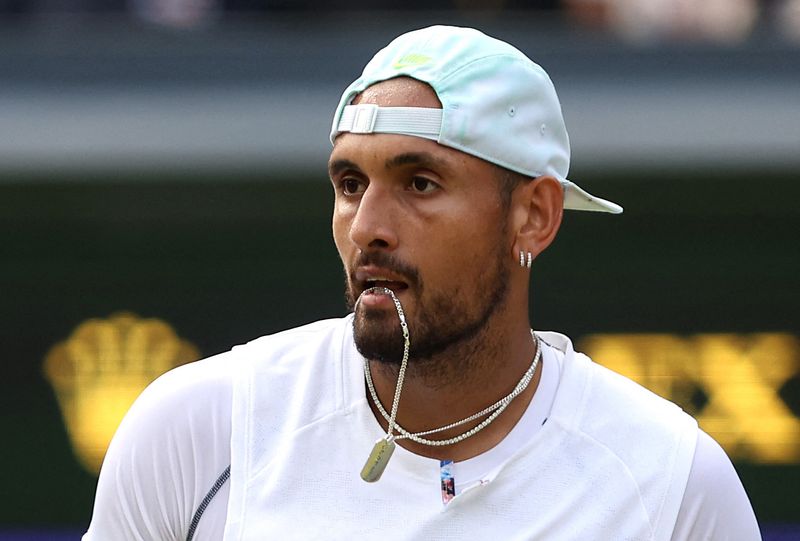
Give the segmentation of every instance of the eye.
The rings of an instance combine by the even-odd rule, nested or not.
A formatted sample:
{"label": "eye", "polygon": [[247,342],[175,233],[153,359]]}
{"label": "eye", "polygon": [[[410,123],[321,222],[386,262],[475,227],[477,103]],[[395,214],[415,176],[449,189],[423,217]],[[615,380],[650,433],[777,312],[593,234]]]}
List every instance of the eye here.
{"label": "eye", "polygon": [[412,178],[411,187],[415,192],[420,193],[429,193],[439,188],[439,185],[433,181],[427,178],[420,176],[416,176]]}
{"label": "eye", "polygon": [[364,183],[360,180],[356,178],[352,177],[347,177],[341,180],[340,184],[342,192],[346,195],[352,195],[362,193],[365,189]]}

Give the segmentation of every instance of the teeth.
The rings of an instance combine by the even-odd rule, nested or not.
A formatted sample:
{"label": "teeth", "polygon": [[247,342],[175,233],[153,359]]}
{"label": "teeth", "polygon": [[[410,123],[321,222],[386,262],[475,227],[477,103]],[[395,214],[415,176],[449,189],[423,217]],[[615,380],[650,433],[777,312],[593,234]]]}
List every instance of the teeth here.
{"label": "teeth", "polygon": [[391,290],[388,288],[381,286],[370,286],[365,289],[363,293],[384,293],[388,294]]}

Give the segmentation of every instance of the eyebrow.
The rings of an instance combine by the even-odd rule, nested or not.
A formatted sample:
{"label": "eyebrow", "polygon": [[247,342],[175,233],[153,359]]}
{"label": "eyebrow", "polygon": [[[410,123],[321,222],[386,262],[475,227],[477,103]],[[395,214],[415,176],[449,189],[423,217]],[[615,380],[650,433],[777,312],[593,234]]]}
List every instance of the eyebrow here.
{"label": "eyebrow", "polygon": [[[402,153],[387,159],[384,165],[386,169],[391,169],[411,165],[435,168],[444,168],[448,165],[446,161],[427,152],[409,152]],[[329,175],[332,177],[348,169],[361,172],[361,168],[354,162],[348,159],[342,158],[330,162],[328,168]]]}
{"label": "eyebrow", "polygon": [[344,170],[351,169],[358,171],[361,169],[353,162],[349,160],[345,159],[337,159],[330,162],[328,168],[329,175],[332,177]]}
{"label": "eyebrow", "polygon": [[436,157],[429,153],[425,152],[410,152],[400,154],[386,160],[384,166],[388,169],[409,165],[425,166],[442,168],[447,166],[446,162],[440,158]]}

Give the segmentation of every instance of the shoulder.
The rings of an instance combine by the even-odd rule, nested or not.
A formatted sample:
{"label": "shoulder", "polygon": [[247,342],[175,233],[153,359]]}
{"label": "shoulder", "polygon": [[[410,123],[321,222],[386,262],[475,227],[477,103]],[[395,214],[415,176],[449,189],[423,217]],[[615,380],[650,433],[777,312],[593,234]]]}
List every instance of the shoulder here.
{"label": "shoulder", "polygon": [[158,378],[145,389],[129,410],[116,432],[106,454],[100,473],[91,525],[84,539],[183,539],[193,514],[209,489],[230,462],[230,424],[232,380],[228,369],[232,358],[230,352],[175,368]]}
{"label": "shoulder", "polygon": [[690,473],[672,539],[678,541],[698,539],[756,541],[760,540],[761,536],[755,515],[744,488],[732,463],[720,445],[704,432],[699,430],[698,440]]}
{"label": "shoulder", "polygon": [[653,435],[662,434],[669,437],[696,437],[696,421],[675,404],[659,396],[631,380],[596,363],[582,353],[575,352],[569,339],[556,333],[540,333],[546,343],[561,353],[563,357],[562,373],[556,403],[563,405],[559,410],[562,422],[575,429],[590,434],[599,439],[618,440],[641,432]]}
{"label": "shoulder", "polygon": [[[230,439],[231,405],[237,378],[254,361],[277,361],[291,357],[306,358],[309,350],[329,345],[341,332],[348,319],[324,320],[262,337],[223,353],[175,368],[159,377],[145,389],[128,412],[114,440],[128,440],[125,445],[141,445],[145,441],[157,442],[164,440],[205,448],[205,443],[223,441],[227,443]],[[119,447],[121,443],[114,441],[112,447]]]}
{"label": "shoulder", "polygon": [[232,368],[237,358],[232,351],[221,354],[174,368],[158,378],[145,389],[130,408],[113,438],[109,453],[132,447],[141,450],[143,446],[155,447],[171,445],[178,445],[195,450],[204,447],[206,443],[218,441],[230,432],[230,415],[233,380]]}
{"label": "shoulder", "polygon": [[[219,477],[231,463],[232,420],[237,384],[242,375],[263,364],[255,361],[274,361],[266,364],[279,365],[281,360],[308,357],[308,351],[334,343],[346,320],[325,320],[260,338],[221,354],[175,368],[159,377],[144,390],[131,407],[114,435],[104,460],[98,484],[92,521],[86,539],[179,539],[185,537],[185,530],[198,506]],[[278,372],[293,373],[278,367]]]}
{"label": "shoulder", "polygon": [[630,380],[595,363],[586,356],[573,350],[571,342],[565,337],[554,333],[542,333],[544,340],[563,354],[561,379],[553,407],[553,418],[570,435],[571,449],[584,465],[589,465],[598,477],[613,475],[613,486],[605,489],[630,495],[645,515],[656,539],[668,539],[676,520],[692,465],[698,434],[697,422],[677,406]]}
{"label": "shoulder", "polygon": [[159,377],[144,390],[131,409],[129,415],[138,415],[153,408],[160,409],[173,406],[184,406],[177,411],[189,413],[196,408],[207,410],[216,409],[229,400],[232,383],[232,369],[237,357],[233,350],[174,368]]}

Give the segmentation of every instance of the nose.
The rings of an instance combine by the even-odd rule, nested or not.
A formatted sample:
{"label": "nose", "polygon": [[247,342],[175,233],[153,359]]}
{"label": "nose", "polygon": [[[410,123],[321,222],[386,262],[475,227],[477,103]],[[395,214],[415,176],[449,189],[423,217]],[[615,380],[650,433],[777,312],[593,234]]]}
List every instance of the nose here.
{"label": "nose", "polygon": [[352,242],[363,252],[376,249],[384,249],[393,250],[397,247],[398,241],[395,218],[397,213],[391,192],[373,182],[363,193],[350,226],[349,236]]}

